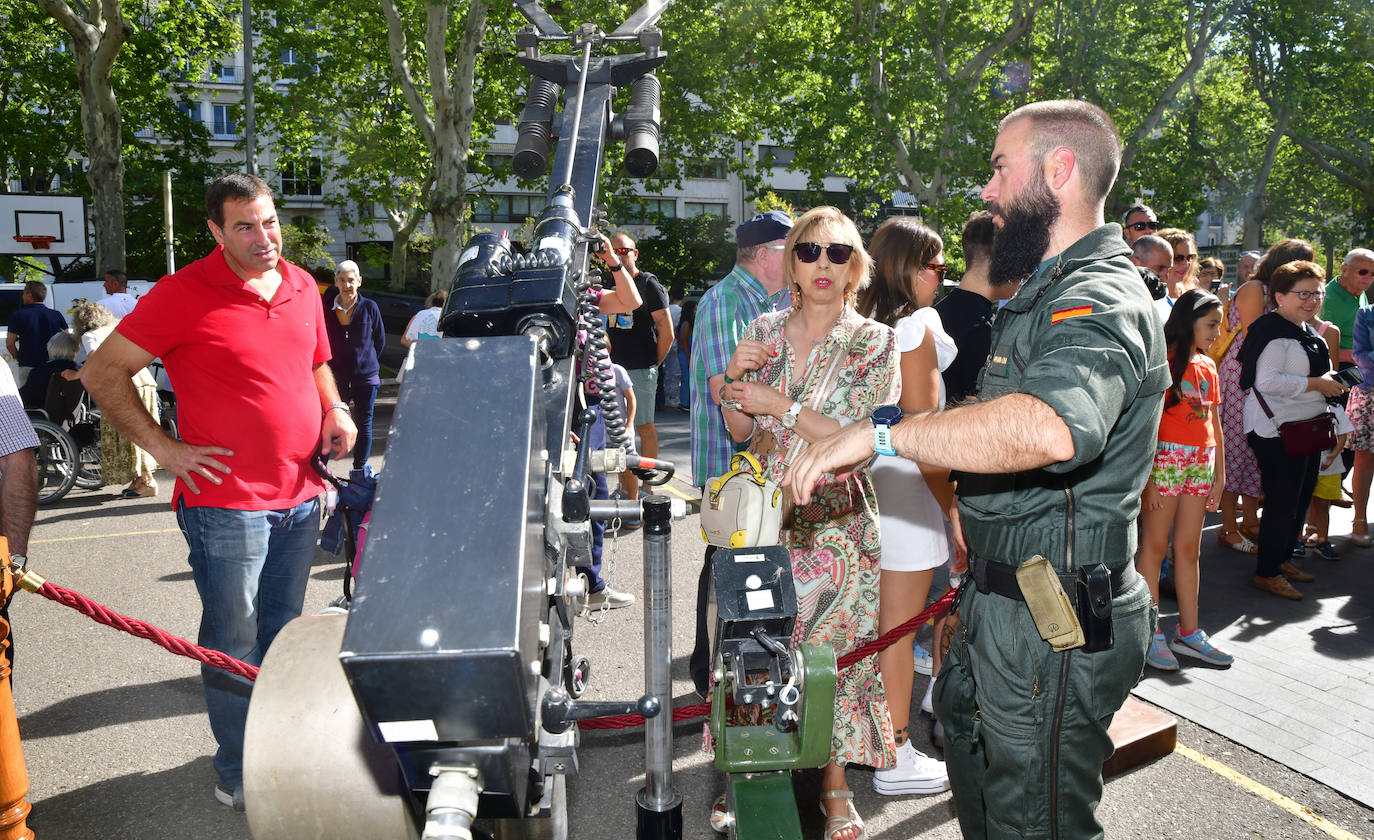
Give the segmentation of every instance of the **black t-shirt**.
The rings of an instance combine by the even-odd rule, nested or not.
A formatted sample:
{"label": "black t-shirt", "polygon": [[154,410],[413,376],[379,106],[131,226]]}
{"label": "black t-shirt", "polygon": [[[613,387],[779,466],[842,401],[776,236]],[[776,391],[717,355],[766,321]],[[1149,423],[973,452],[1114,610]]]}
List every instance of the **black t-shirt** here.
{"label": "black t-shirt", "polygon": [[618,314],[609,317],[609,332],[612,361],[628,370],[637,370],[658,367],[657,331],[652,313],[667,309],[668,299],[666,290],[653,274],[641,271],[634,279],[643,302],[633,313]]}
{"label": "black t-shirt", "polygon": [[954,405],[976,394],[978,376],[986,362],[990,350],[992,336],[993,304],[980,294],[956,288],[934,305],[945,331],[954,341],[958,349],[957,357],[942,374],[946,390],[947,405]]}

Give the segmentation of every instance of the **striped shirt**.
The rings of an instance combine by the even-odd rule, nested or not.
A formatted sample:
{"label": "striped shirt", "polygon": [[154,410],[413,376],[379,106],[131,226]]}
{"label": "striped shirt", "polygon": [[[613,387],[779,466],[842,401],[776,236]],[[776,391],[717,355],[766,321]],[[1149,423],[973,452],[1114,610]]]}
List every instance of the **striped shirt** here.
{"label": "striped shirt", "polygon": [[702,488],[710,478],[727,472],[731,456],[740,448],[731,438],[709,385],[710,377],[723,374],[746,326],[763,314],[783,308],[790,298],[785,288],[770,297],[758,279],[736,264],[731,272],[704,294],[699,303],[692,336],[691,359],[691,383],[692,463],[694,484]]}
{"label": "striped shirt", "polygon": [[26,448],[36,448],[39,443],[32,424],[24,410],[16,385],[8,365],[0,365],[0,426],[0,456],[5,456]]}

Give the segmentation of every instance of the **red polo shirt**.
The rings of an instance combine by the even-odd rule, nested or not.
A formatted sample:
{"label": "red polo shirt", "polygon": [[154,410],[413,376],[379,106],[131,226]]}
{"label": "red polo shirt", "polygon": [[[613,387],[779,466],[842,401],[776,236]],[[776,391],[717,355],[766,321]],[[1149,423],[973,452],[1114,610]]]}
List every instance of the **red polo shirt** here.
{"label": "red polo shirt", "polygon": [[278,510],[292,507],[322,492],[325,486],[309,464],[319,447],[322,428],[321,402],[312,369],[331,358],[320,297],[311,275],[281,259],[278,266],[283,281],[269,303],[228,267],[221,249],[159,281],[115,330],[148,353],[162,358],[176,395],[179,434],[189,444],[225,447],[235,454],[219,457],[232,471],[219,486],[197,477],[200,494],[190,493],[179,478],[173,494],[173,506],[183,497],[186,505],[247,510]]}

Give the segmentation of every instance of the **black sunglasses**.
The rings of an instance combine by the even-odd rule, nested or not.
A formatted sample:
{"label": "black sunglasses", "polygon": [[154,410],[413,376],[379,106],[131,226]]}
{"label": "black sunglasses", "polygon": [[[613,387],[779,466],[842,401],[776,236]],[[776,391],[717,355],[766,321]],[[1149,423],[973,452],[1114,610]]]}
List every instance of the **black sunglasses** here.
{"label": "black sunglasses", "polygon": [[825,245],[818,243],[797,243],[793,249],[796,256],[802,263],[813,263],[817,261],[824,249],[829,261],[834,264],[842,264],[847,263],[854,249],[852,245],[836,243]]}
{"label": "black sunglasses", "polygon": [[1127,224],[1125,228],[1132,229],[1137,232],[1142,232],[1147,230],[1157,231],[1161,226],[1158,221],[1146,221],[1144,222],[1138,222]]}

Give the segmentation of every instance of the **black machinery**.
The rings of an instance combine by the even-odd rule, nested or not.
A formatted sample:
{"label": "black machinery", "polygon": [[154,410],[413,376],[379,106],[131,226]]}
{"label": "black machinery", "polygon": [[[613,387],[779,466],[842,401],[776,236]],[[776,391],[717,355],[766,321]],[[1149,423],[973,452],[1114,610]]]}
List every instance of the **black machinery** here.
{"label": "black machinery", "polygon": [[[652,73],[666,58],[655,22],[669,3],[652,0],[610,34],[587,24],[568,34],[532,0],[516,0],[531,25],[519,32],[520,62],[532,72],[515,155],[516,172],[529,179],[543,174],[554,151],[552,185],[526,254],[517,254],[505,236],[481,233],[466,244],[441,322],[444,339],[419,342],[397,405],[367,542],[349,615],[305,617],[288,624],[269,651],[253,693],[245,745],[245,787],[250,828],[257,839],[307,837],[471,837],[490,826],[497,836],[567,836],[564,776],[577,770],[578,719],[635,711],[646,716],[646,785],[637,798],[640,838],[681,837],[681,800],[672,785],[668,613],[667,592],[671,501],[663,495],[632,502],[590,500],[589,469],[614,473],[624,468],[627,430],[607,388],[601,405],[610,443],[605,451],[591,452],[586,443],[594,413],[577,405],[578,383],[588,369],[603,382],[612,376],[586,262],[595,227],[599,172],[608,143],[624,139],[627,171],[642,178],[657,167],[659,83]],[[590,557],[590,521],[620,518],[644,523],[646,693],[623,703],[582,702],[570,643],[577,602],[586,590],[572,570]],[[642,51],[629,55],[595,55],[614,42],[637,42]],[[612,114],[612,95],[626,85],[632,90],[625,113]],[[540,46],[569,41],[574,55],[544,55]],[[671,476],[671,465],[657,463],[656,484]]]}

